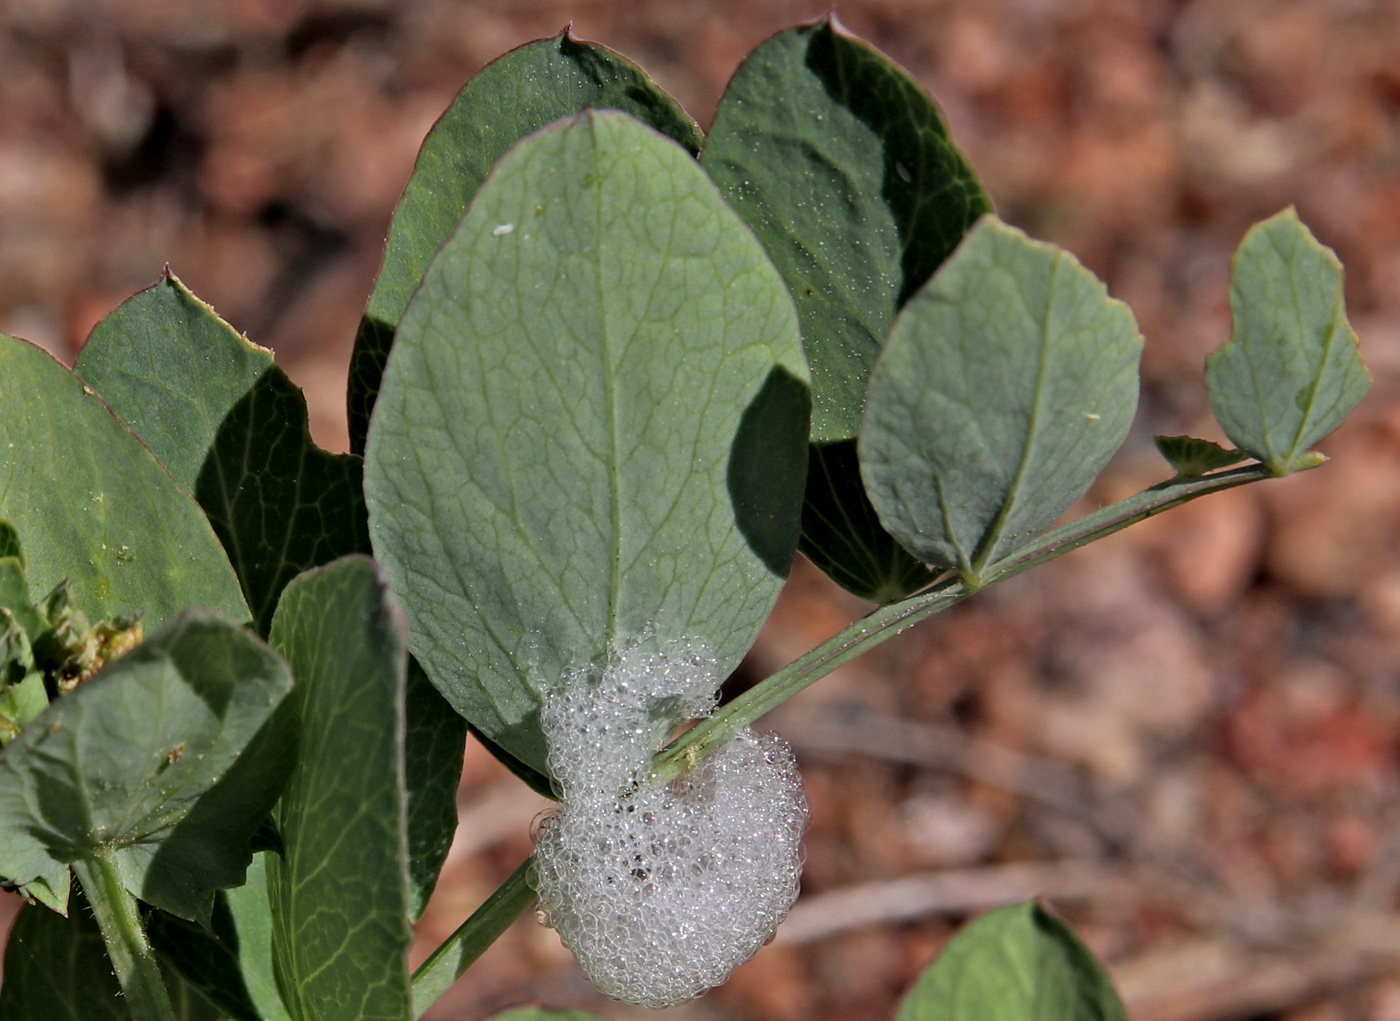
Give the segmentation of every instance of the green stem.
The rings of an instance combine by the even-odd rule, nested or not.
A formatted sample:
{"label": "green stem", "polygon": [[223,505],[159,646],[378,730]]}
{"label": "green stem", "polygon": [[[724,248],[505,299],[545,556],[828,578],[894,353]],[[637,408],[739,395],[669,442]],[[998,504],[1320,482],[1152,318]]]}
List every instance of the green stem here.
{"label": "green stem", "polygon": [[415,972],[412,978],[412,1000],[415,1019],[421,1017],[511,924],[536,901],[536,894],[528,881],[532,859],[527,859]]}
{"label": "green stem", "polygon": [[1210,476],[1177,477],[1043,535],[1025,547],[987,567],[979,584],[973,585],[959,578],[946,578],[919,593],[877,609],[764,680],[676,738],[654,758],[651,781],[666,783],[687,772],[698,760],[730,739],[734,734],[826,674],[922,620],[949,607],[991,583],[1001,581],[1166,510],[1207,494],[1274,477],[1267,467],[1257,463]]}
{"label": "green stem", "polygon": [[176,1017],[157,962],[143,928],[135,898],[127,891],[110,859],[99,855],[75,861],[72,866],[97,921],[133,1021],[176,1021]]}

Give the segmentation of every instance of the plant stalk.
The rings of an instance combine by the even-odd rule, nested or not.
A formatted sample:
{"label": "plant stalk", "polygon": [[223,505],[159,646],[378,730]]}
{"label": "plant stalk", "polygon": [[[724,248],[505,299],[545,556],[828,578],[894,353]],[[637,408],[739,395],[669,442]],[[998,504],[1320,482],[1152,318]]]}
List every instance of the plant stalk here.
{"label": "plant stalk", "polygon": [[176,1021],[176,1017],[157,962],[143,927],[135,898],[125,888],[112,860],[98,854],[92,858],[76,860],[72,866],[98,924],[133,1021]]}
{"label": "plant stalk", "polygon": [[412,980],[412,998],[414,1019],[420,1018],[511,924],[535,902],[536,894],[529,881],[532,859],[527,859],[505,881],[414,973]]}
{"label": "plant stalk", "polygon": [[954,577],[943,579],[921,592],[879,608],[773,674],[673,740],[654,757],[651,782],[667,783],[689,771],[700,759],[729,740],[736,733],[824,675],[920,621],[951,606],[989,584],[1006,579],[1181,504],[1215,492],[1275,477],[1266,466],[1257,463],[1206,476],[1179,476],[1042,535],[1024,547],[988,566],[976,584]]}

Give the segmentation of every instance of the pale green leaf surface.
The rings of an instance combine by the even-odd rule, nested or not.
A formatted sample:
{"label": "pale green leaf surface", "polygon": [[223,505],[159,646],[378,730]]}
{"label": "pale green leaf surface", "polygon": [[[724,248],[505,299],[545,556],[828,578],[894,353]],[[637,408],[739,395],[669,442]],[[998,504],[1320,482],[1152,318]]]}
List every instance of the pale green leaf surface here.
{"label": "pale green leaf surface", "polygon": [[391,224],[382,270],[373,290],[352,358],[349,406],[352,449],[362,451],[371,413],[396,327],[431,258],[450,235],[495,162],[519,139],[558,119],[589,108],[622,110],[697,153],[703,140],[695,122],[633,62],[601,46],[575,39],[567,30],[556,37],[529,43],[488,64],[469,81],[427,137]]}
{"label": "pale green leaf surface", "polygon": [[812,437],[821,443],[854,438],[859,428],[867,379],[898,308],[950,254],[973,223],[992,208],[984,190],[951,139],[941,113],[923,88],[902,69],[829,18],[787,30],[767,40],[745,59],[724,92],[701,158],[727,200],[755,231],[787,283],[799,313],[812,379]]}
{"label": "pale green leaf surface", "polygon": [[224,893],[230,911],[233,937],[237,945],[237,959],[248,998],[264,1021],[292,1021],[286,1010],[277,987],[273,959],[273,922],[268,892],[267,873],[268,863],[274,852],[261,851],[255,854],[249,867],[247,884]]}
{"label": "pale green leaf surface", "polygon": [[201,610],[190,610],[45,711],[0,753],[0,875],[18,884],[66,873],[67,863],[99,853],[111,856],[126,887],[139,898],[188,919],[203,915],[213,890],[241,884],[251,855],[248,841],[280,792],[286,765],[277,751],[286,740],[269,741],[265,725],[291,686],[291,676],[281,658],[243,629]]}
{"label": "pale green leaf surface", "polygon": [[204,509],[238,576],[260,634],[266,634],[282,588],[301,571],[369,547],[361,487],[361,462],[356,456],[330,454],[316,446],[310,437],[304,396],[273,362],[272,353],[243,338],[168,272],[163,280],[120,305],[95,327],[74,369],[143,440]]}
{"label": "pale green leaf surface", "polygon": [[148,634],[189,605],[205,606],[240,620],[250,619],[236,577],[206,517],[148,451],[85,384],[35,345],[0,335],[0,379],[5,380],[0,405],[0,514],[13,524],[22,541],[31,593],[46,593],[62,578],[70,577],[84,611],[92,621],[138,612]]}
{"label": "pale green leaf surface", "polygon": [[1371,378],[1360,358],[1358,340],[1345,315],[1342,266],[1330,249],[1320,245],[1291,208],[1251,228],[1234,259],[1230,303],[1235,326],[1230,341],[1207,359],[1206,381],[1213,412],[1229,439],[1281,476],[1316,460],[1302,461],[1311,446],[1336,428],[1367,392]]}
{"label": "pale green leaf surface", "polygon": [[1105,970],[1068,927],[1031,901],[990,911],[962,928],[921,976],[900,1006],[894,1021],[1127,1021],[1127,1016]]}
{"label": "pale green leaf surface", "polygon": [[373,423],[366,462],[366,492],[376,553],[408,610],[414,651],[439,689],[485,735],[537,771],[547,768],[536,712],[545,692],[615,648],[696,641],[708,647],[723,674],[741,659],[771,607],[796,545],[806,433],[805,373],[791,301],[760,248],[685,150],[622,114],[599,111],[561,122],[523,141],[503,159],[432,267],[404,317]]}
{"label": "pale green leaf surface", "polygon": [[412,1017],[406,954],[410,942],[404,763],[404,692],[407,656],[403,616],[372,560],[355,555],[303,574],[286,588],[274,619],[271,640],[291,665],[298,682],[294,697],[301,713],[300,755],[275,814],[285,852],[268,860],[268,889],[273,918],[273,961],[282,998],[295,1021],[408,1021]]}
{"label": "pale green leaf surface", "polygon": [[954,568],[975,582],[985,567],[1023,545],[1061,515],[1086,489],[1123,440],[1136,408],[1141,339],[1129,308],[1107,297],[1104,287],[1066,252],[1033,240],[990,216],[980,221],[956,253],[902,310],[872,377],[859,447],[863,480],[884,525],[910,552],[927,564]]}

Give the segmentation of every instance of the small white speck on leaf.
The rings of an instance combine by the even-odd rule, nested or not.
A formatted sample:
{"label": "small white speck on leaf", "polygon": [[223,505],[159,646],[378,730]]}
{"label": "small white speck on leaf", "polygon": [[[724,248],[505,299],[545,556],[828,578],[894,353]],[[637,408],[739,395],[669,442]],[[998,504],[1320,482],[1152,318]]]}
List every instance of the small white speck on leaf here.
{"label": "small white speck on leaf", "polygon": [[1085,412],[1082,417],[1091,422],[1096,422],[1101,420],[1101,415],[1096,413]]}
{"label": "small white speck on leaf", "polygon": [[507,223],[496,226],[492,231],[492,236],[497,237],[501,237],[509,234],[513,232],[515,228],[514,224]]}
{"label": "small white speck on leaf", "polygon": [[912,175],[907,167],[901,161],[896,161],[895,168],[898,175],[905,183],[912,183]]}

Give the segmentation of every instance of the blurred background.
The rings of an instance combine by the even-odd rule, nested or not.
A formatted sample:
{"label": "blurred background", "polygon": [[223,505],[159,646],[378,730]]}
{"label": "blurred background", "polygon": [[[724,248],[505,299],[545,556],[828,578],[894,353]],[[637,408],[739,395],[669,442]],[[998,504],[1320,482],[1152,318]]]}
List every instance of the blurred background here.
{"label": "blurred background", "polygon": [[[1166,478],[1150,435],[1186,432],[1218,438],[1202,389],[1203,357],[1228,336],[1228,262],[1247,225],[1290,204],[1347,266],[1347,302],[1376,386],[1350,422],[1322,445],[1334,460],[1318,472],[1204,499],[1014,580],[914,629],[810,689],[768,720],[797,747],[813,809],[803,897],[777,938],[724,987],[668,1015],[678,1021],[887,1019],[900,995],[965,917],[991,905],[1043,893],[1108,963],[1136,1021],[1400,1019],[1400,179],[1400,2],[1357,0],[853,0],[837,5],[842,22],[909,69],[934,95],[1005,219],[1069,248],[1134,308],[1147,340],[1142,405],[1133,435],[1078,512]],[[824,13],[826,0],[560,0],[0,0],[0,328],[72,360],[92,325],[122,299],[154,281],[166,263],[231,323],[268,347],[307,393],[314,436],[330,450],[346,450],[345,363],[391,216],[422,137],[471,73],[505,50],[564,28],[635,58],[704,125],[738,61],[770,33]],[[473,746],[460,790],[461,829],[414,949],[419,961],[529,853],[528,824],[544,804]],[[509,932],[430,1015],[472,1021],[525,1000],[591,1009],[619,1021],[647,1015],[593,995],[553,933],[527,918]],[[769,625],[733,685],[756,680],[869,610],[800,561]]]}

